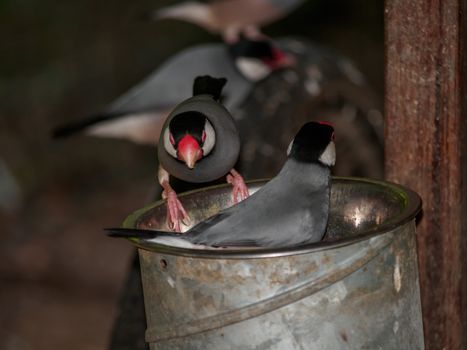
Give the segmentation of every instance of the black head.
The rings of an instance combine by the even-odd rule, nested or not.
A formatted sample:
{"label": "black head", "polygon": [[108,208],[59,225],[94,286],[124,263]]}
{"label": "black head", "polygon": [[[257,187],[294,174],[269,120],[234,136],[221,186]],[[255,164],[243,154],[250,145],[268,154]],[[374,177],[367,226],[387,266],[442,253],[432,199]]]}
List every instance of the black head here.
{"label": "black head", "polygon": [[201,146],[203,141],[203,133],[205,125],[206,120],[206,116],[200,112],[194,111],[190,111],[181,113],[173,117],[169,124],[169,129],[171,134],[173,138],[174,146],[178,145],[180,141],[186,134],[190,134]]}
{"label": "black head", "polygon": [[229,46],[229,53],[235,58],[242,57],[262,59],[273,59],[274,55],[273,45],[270,40],[264,39],[252,40],[241,36],[239,40]]}
{"label": "black head", "polygon": [[233,58],[237,68],[243,76],[250,80],[255,82],[267,77],[272,72],[279,69],[292,66],[295,61],[294,59],[279,48],[275,46],[269,38],[265,37],[254,39],[249,39],[242,36],[238,40],[229,46],[229,53]]}
{"label": "black head", "polygon": [[163,139],[164,150],[174,158],[186,164],[188,168],[193,169],[196,163],[201,159],[209,154],[214,148],[216,136],[215,131],[207,117],[203,113],[196,111],[187,111],[175,115],[170,121],[168,127],[164,132]]}
{"label": "black head", "polygon": [[334,129],[332,125],[326,122],[309,122],[302,126],[292,142],[289,152],[289,157],[301,162],[318,162],[328,166],[333,165],[335,160],[334,137]]}

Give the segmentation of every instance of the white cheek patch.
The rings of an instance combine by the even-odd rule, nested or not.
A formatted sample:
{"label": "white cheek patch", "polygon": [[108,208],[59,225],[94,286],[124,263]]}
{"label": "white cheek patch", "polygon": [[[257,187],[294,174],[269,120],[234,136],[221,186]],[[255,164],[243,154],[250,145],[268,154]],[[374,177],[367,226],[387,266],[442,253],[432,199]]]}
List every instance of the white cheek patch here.
{"label": "white cheek patch", "polygon": [[170,141],[170,133],[169,128],[166,128],[164,131],[163,138],[163,142],[165,150],[169,153],[172,157],[177,158],[177,151],[174,147]]}
{"label": "white cheek patch", "polygon": [[335,164],[336,154],[335,148],[335,144],[332,140],[326,148],[319,158],[319,161],[324,164],[328,166],[332,166]]}
{"label": "white cheek patch", "polygon": [[271,71],[269,67],[260,60],[251,58],[238,58],[236,61],[236,65],[239,70],[248,80],[253,81],[258,81],[266,77]]}
{"label": "white cheek patch", "polygon": [[202,148],[203,152],[203,156],[207,155],[211,152],[214,147],[216,139],[216,136],[215,131],[211,123],[206,119],[204,130],[206,134],[206,138],[205,140]]}

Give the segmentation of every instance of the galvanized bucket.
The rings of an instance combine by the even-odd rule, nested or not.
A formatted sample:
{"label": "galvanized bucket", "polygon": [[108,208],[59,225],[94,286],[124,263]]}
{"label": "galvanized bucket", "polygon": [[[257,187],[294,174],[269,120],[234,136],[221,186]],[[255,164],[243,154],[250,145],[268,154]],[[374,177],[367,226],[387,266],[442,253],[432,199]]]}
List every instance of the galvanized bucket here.
{"label": "galvanized bucket", "polygon": [[[357,178],[333,178],[331,198],[331,214],[325,241],[292,249],[194,250],[138,243],[139,249],[147,324],[146,339],[152,349],[282,349],[286,350],[301,349],[424,349],[415,239],[415,216],[421,208],[421,201],[416,193],[391,183]],[[231,191],[229,186],[217,186],[188,193],[180,197],[195,223],[231,204]],[[161,201],[130,215],[124,223],[124,227],[157,228],[165,229],[165,206]],[[253,192],[265,182],[253,182],[248,185]]]}

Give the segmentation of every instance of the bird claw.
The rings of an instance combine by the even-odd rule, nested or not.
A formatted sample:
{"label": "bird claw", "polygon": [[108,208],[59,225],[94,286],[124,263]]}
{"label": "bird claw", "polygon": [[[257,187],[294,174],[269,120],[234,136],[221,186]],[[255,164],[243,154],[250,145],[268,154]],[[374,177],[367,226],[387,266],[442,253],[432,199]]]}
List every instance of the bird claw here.
{"label": "bird claw", "polygon": [[165,198],[167,202],[167,225],[170,230],[177,232],[181,232],[181,221],[185,225],[190,225],[190,218],[179,200],[176,195],[175,191],[163,191],[163,198]]}
{"label": "bird claw", "polygon": [[[233,186],[232,192],[233,196],[233,200],[234,204],[236,204],[245,199],[249,196],[249,193],[248,188],[245,183],[243,177],[237,172],[233,168],[227,176],[227,182]],[[238,196],[240,196],[240,201],[238,200]]]}

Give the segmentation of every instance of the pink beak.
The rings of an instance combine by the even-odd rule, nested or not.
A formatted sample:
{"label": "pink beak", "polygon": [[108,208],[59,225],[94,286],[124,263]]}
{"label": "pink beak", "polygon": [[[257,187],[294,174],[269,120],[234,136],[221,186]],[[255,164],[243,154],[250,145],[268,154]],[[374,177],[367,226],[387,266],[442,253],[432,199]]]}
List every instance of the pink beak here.
{"label": "pink beak", "polygon": [[180,141],[178,145],[178,150],[177,154],[179,160],[184,161],[188,168],[193,169],[196,163],[202,156],[203,152],[199,144],[193,136],[186,134]]}

